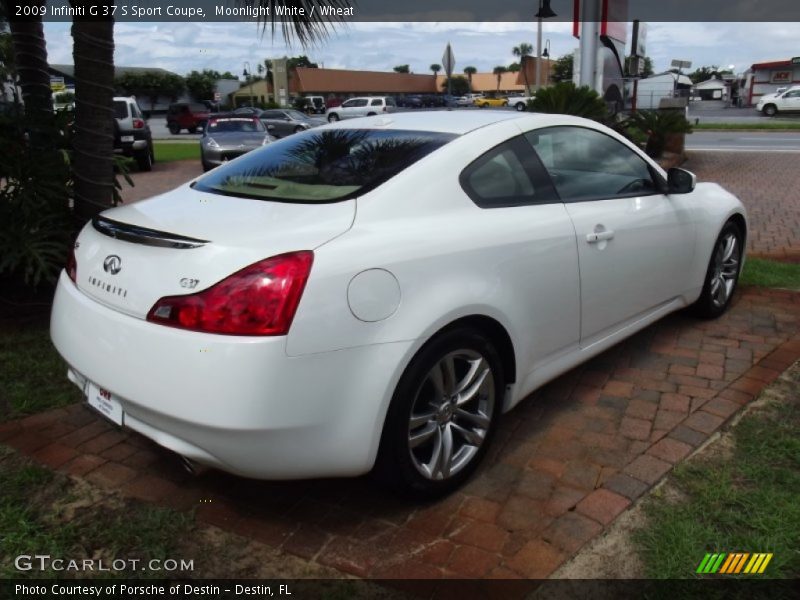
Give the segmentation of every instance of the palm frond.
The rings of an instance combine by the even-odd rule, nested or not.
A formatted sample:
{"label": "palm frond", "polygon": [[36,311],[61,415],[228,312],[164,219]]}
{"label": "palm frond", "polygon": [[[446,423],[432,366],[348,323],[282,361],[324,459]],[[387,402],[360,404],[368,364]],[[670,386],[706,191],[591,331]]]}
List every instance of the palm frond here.
{"label": "palm frond", "polygon": [[[264,31],[269,27],[272,37],[275,37],[276,30],[280,28],[282,37],[287,44],[296,40],[304,47],[327,38],[335,25],[346,22],[346,17],[337,15],[335,10],[330,15],[321,15],[321,7],[329,7],[335,9],[347,9],[355,4],[350,0],[233,0],[237,6],[257,8],[269,8],[269,17],[259,18]],[[303,14],[280,16],[276,14],[276,7],[286,7],[290,9],[303,9]]]}

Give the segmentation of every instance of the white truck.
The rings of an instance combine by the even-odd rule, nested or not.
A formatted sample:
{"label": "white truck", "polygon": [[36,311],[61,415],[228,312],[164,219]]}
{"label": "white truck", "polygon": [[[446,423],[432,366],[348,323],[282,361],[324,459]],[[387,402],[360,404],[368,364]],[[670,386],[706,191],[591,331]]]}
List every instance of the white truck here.
{"label": "white truck", "polygon": [[508,97],[508,106],[509,106],[520,112],[527,110],[528,102],[534,99],[535,95],[529,96],[512,96]]}
{"label": "white truck", "polygon": [[770,117],[774,116],[779,112],[800,112],[800,86],[794,86],[782,92],[763,96],[756,105],[756,110]]}

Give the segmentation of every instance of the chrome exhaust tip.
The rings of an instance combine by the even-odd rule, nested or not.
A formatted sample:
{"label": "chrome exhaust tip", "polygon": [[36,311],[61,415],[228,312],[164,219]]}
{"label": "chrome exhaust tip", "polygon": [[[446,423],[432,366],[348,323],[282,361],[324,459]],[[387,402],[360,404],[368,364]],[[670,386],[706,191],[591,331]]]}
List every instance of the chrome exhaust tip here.
{"label": "chrome exhaust tip", "polygon": [[200,476],[208,469],[185,456],[179,455],[181,464],[186,471],[190,474],[194,476]]}

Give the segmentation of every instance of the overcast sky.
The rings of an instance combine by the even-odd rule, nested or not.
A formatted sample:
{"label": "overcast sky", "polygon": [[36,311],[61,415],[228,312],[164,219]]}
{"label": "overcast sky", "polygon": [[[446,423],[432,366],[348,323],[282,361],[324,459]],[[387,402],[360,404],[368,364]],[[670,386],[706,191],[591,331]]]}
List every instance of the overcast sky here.
{"label": "overcast sky", "polygon": [[[483,71],[513,62],[512,47],[522,42],[536,44],[536,23],[528,23],[353,23],[341,26],[324,41],[307,48],[285,45],[279,35],[273,42],[269,34],[262,35],[256,23],[117,23],[115,27],[116,65],[161,67],[183,75],[192,70],[213,69],[241,74],[245,60],[253,65],[266,58],[304,54],[324,67],[390,71],[397,64],[409,64],[414,73],[428,73],[430,63],[440,63],[446,42],[451,42],[456,59],[456,73],[469,64]],[[648,26],[647,53],[654,60],[657,71],[667,70],[672,59],[691,60],[694,67],[707,65],[734,66],[735,72],[742,72],[755,62],[790,58],[799,54],[797,23],[653,23]],[[69,23],[45,23],[45,32],[50,63],[72,63],[72,46]],[[550,39],[551,56],[556,57],[572,52],[579,42],[571,35],[572,23],[545,23],[543,39]]]}

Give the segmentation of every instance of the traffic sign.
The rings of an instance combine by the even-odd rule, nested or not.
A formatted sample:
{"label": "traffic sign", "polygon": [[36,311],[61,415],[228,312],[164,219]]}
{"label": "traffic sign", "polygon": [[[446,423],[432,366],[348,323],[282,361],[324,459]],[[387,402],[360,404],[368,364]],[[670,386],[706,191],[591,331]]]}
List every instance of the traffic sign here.
{"label": "traffic sign", "polygon": [[452,75],[455,65],[455,58],[449,41],[442,57],[442,65],[448,78]]}

